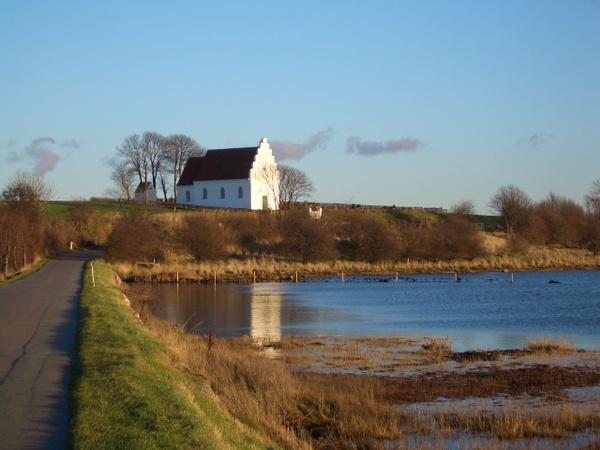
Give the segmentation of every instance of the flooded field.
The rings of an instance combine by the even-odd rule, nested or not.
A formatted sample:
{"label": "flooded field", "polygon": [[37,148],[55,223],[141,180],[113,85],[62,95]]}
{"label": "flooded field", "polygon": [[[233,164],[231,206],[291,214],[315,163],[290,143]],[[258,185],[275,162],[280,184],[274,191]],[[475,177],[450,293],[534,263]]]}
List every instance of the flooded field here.
{"label": "flooded field", "polygon": [[369,387],[380,401],[394,403],[401,418],[401,438],[388,443],[388,448],[437,448],[560,449],[597,448],[600,444],[600,351],[579,351],[567,341],[545,337],[530,341],[526,348],[519,350],[453,352],[449,341],[432,338],[351,338],[322,336],[292,338],[274,343],[267,339],[254,344],[257,351],[285,363],[307,382],[317,386],[323,383],[334,383],[338,389],[352,391],[356,382]]}

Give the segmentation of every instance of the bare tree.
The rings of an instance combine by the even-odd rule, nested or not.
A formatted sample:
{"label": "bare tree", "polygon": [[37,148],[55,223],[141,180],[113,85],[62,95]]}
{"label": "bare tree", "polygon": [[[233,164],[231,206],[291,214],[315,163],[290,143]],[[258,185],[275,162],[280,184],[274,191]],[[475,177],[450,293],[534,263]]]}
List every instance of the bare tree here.
{"label": "bare tree", "polygon": [[114,184],[112,188],[107,189],[105,192],[108,196],[117,199],[124,199],[129,203],[132,199],[133,184],[135,180],[135,170],[125,161],[123,161],[112,171],[110,177]]}
{"label": "bare tree", "polygon": [[584,209],[572,200],[550,192],[546,199],[536,205],[534,209],[535,220],[540,222],[539,226],[535,227],[537,232],[536,241],[542,244],[547,245],[555,244],[562,245],[574,245],[581,241],[585,225],[585,220]]}
{"label": "bare tree", "polygon": [[596,179],[593,183],[589,193],[585,196],[586,210],[586,227],[584,237],[585,244],[595,255],[600,253],[600,179]]}
{"label": "bare tree", "polygon": [[491,199],[489,205],[491,209],[499,215],[506,232],[509,235],[525,227],[529,218],[532,202],[528,195],[519,188],[513,185],[501,187],[497,193]]}
{"label": "bare tree", "polygon": [[279,175],[279,186],[280,194],[279,196],[281,204],[285,209],[290,209],[293,203],[305,198],[310,198],[315,191],[314,185],[304,172],[298,169],[285,165],[278,165]]}
{"label": "bare tree", "polygon": [[126,137],[121,145],[117,147],[117,151],[124,159],[127,165],[138,174],[139,183],[144,185],[145,203],[148,203],[148,190],[147,188],[150,177],[154,187],[156,188],[158,176],[165,159],[165,153],[166,141],[164,137],[158,133],[147,131],[141,137],[136,134]]}
{"label": "bare tree", "polygon": [[475,215],[476,211],[475,202],[472,200],[461,200],[461,201],[452,205],[450,209],[450,212],[456,215],[464,217],[469,218]]}
{"label": "bare tree", "polygon": [[136,134],[134,134],[125,138],[120,146],[116,147],[117,152],[123,157],[126,164],[131,169],[138,175],[139,183],[147,182],[148,180],[149,165],[145,155],[140,136]]}
{"label": "bare tree", "polygon": [[[166,171],[164,167],[159,171],[158,176],[160,187],[163,193],[163,197],[165,202],[169,201],[168,200],[168,187],[169,189],[168,175]],[[174,187],[174,191],[176,191],[176,187]]]}
{"label": "bare tree", "polygon": [[205,149],[200,146],[194,139],[182,134],[174,134],[166,137],[166,146],[165,159],[168,163],[172,172],[173,176],[174,202],[177,204],[177,183],[182,173],[186,163],[190,157],[194,157],[201,156],[205,153]]}
{"label": "bare tree", "polygon": [[274,202],[274,206],[277,211],[278,216],[279,215],[280,195],[280,173],[278,169],[278,165],[274,162],[269,164],[262,164],[254,176],[257,181],[261,182],[272,197]]}
{"label": "bare tree", "polygon": [[31,172],[19,170],[16,173],[6,186],[1,195],[3,201],[7,202],[9,205],[14,204],[32,204],[41,205],[49,201],[52,195],[53,191],[52,187],[45,183],[42,178]]}
{"label": "bare tree", "polygon": [[600,178],[593,182],[592,187],[587,195],[585,195],[585,202],[587,211],[591,214],[600,214]]}
{"label": "bare tree", "polygon": [[12,268],[18,270],[44,253],[44,238],[43,234],[45,223],[44,214],[46,206],[52,195],[52,188],[38,176],[30,172],[18,171],[8,183],[0,195],[0,201],[6,202],[2,205],[3,213],[3,232],[0,236],[0,245],[5,274],[9,271],[9,255],[13,259]]}
{"label": "bare tree", "polygon": [[[153,185],[156,189],[158,185],[157,181],[159,177],[159,174],[165,161],[166,151],[166,141],[165,137],[158,133],[150,131],[146,131],[141,138],[141,142],[143,153],[149,167]],[[147,196],[147,188],[145,191]]]}

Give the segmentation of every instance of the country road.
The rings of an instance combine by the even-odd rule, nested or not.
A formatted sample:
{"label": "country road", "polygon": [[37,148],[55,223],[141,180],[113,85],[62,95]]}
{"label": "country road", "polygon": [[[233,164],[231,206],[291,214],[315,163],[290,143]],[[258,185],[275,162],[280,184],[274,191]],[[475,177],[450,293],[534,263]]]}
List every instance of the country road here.
{"label": "country road", "polygon": [[62,449],[68,446],[69,415],[68,388],[76,335],[79,299],[83,271],[87,260],[103,255],[101,250],[90,250],[60,256],[50,261],[38,271],[13,283],[0,287],[0,449]]}

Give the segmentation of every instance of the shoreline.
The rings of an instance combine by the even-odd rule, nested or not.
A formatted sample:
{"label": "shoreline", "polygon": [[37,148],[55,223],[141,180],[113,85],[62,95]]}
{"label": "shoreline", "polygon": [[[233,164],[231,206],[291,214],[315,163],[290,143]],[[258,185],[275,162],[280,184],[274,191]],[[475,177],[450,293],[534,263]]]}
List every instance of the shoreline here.
{"label": "shoreline", "polygon": [[202,283],[206,284],[225,283],[280,282],[294,282],[309,279],[349,276],[384,276],[434,274],[458,274],[567,271],[581,270],[588,271],[600,270],[600,255],[593,255],[586,251],[568,252],[569,257],[546,256],[537,258],[496,256],[491,258],[472,260],[391,262],[370,264],[365,262],[337,261],[304,264],[292,261],[262,258],[231,259],[226,261],[208,262],[190,262],[144,263],[130,264],[116,263],[111,265],[124,282],[175,283]]}

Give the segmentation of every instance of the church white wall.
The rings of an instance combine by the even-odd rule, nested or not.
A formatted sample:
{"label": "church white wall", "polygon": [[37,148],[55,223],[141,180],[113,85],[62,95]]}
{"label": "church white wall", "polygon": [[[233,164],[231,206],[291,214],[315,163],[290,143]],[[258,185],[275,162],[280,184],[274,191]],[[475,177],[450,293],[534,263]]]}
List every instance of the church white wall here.
{"label": "church white wall", "polygon": [[[251,205],[251,189],[249,180],[220,180],[216,181],[210,181],[194,182],[194,186],[178,186],[178,203],[185,205],[185,204],[209,207],[230,208],[250,209]],[[239,193],[240,187],[242,190],[242,195],[240,198]],[[224,197],[221,196],[221,188],[224,192]],[[206,189],[206,198],[204,198],[204,189]],[[191,194],[188,201],[188,192]]]}

